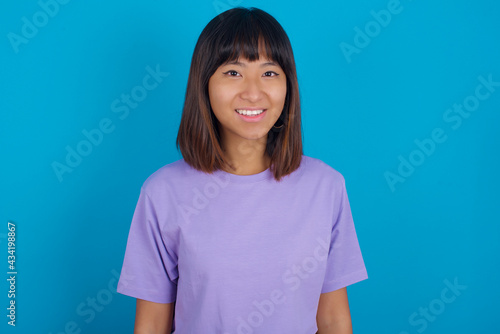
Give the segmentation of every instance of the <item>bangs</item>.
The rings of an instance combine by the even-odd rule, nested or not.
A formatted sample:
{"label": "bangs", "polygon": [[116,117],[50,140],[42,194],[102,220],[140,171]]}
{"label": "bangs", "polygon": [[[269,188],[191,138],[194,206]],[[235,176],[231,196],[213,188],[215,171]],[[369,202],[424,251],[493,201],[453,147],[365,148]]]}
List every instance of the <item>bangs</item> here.
{"label": "bangs", "polygon": [[216,38],[214,47],[215,55],[215,61],[217,67],[228,62],[244,58],[250,61],[258,60],[262,56],[278,63],[281,67],[285,67],[283,56],[284,50],[287,49],[282,37],[275,33],[271,33],[280,29],[273,22],[265,17],[255,15],[251,12],[241,12],[231,16],[224,17],[219,27],[221,34]]}

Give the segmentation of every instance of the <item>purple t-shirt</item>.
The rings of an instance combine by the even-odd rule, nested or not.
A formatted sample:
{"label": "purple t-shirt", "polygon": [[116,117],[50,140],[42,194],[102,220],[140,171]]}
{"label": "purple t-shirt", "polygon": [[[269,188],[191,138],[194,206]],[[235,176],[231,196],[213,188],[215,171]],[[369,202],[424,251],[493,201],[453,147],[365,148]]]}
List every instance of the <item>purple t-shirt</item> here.
{"label": "purple t-shirt", "polygon": [[117,291],[122,294],[158,303],[175,303],[173,333],[269,334],[284,333],[313,334],[317,332],[316,317],[320,294],[336,290],[368,278],[355,230],[343,176],[321,160],[303,155],[300,167],[278,183],[273,178],[270,169],[251,175],[236,175],[219,170],[211,174],[201,172],[191,167],[182,159],[164,166],[151,175],[143,184],[132,220],[121,274]]}

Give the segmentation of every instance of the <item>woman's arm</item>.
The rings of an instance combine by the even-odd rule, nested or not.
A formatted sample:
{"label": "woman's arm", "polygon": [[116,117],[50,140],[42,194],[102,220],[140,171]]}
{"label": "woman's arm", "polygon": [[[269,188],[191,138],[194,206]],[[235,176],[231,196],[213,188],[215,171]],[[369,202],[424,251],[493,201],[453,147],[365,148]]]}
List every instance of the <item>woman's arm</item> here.
{"label": "woman's arm", "polygon": [[317,315],[317,322],[318,330],[317,334],[352,334],[352,326],[346,287],[326,293],[322,293],[320,296]]}
{"label": "woman's arm", "polygon": [[136,316],[135,321],[134,334],[170,334],[173,320],[174,303],[168,303],[168,304],[152,302],[140,299],[137,299],[136,306]]}

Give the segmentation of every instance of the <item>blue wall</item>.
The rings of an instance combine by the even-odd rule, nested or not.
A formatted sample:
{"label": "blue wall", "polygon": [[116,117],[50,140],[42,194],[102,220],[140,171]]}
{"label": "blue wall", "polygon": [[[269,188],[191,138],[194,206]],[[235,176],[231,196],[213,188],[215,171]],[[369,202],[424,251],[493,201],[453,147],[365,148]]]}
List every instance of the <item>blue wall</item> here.
{"label": "blue wall", "polygon": [[[201,30],[216,14],[235,5],[259,7],[276,17],[288,33],[295,53],[303,108],[304,154],[323,160],[345,176],[355,224],[370,279],[348,287],[355,333],[492,333],[500,331],[497,319],[499,294],[499,213],[500,29],[500,3],[491,1],[371,0],[307,2],[231,0],[209,1],[64,1],[44,0],[5,3],[0,13],[1,30],[0,131],[0,246],[2,277],[7,277],[7,222],[16,223],[16,328],[7,325],[8,281],[1,279],[1,333],[132,333],[136,300],[116,293],[116,274],[120,271],[131,220],[142,182],[158,168],[182,157],[175,147],[192,52]],[[121,98],[132,93],[139,101],[128,106]],[[156,72],[156,81],[142,82],[150,72]],[[85,153],[79,159],[70,153],[73,149]]]}

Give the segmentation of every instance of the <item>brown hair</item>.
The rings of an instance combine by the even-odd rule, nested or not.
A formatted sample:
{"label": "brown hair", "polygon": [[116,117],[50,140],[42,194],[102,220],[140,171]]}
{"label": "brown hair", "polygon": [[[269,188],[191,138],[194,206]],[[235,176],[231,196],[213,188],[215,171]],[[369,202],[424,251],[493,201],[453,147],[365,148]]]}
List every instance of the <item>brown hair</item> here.
{"label": "brown hair", "polygon": [[232,168],[231,164],[224,158],[219,129],[219,123],[212,110],[209,99],[208,90],[209,79],[222,64],[237,59],[242,56],[250,61],[259,60],[259,42],[264,42],[266,56],[279,64],[286,75],[287,89],[284,108],[278,120],[284,125],[278,129],[272,127],[267,135],[266,152],[271,159],[270,168],[277,181],[296,170],[300,165],[302,154],[302,139],[299,91],[294,56],[288,36],[276,19],[269,14],[257,8],[236,7],[220,14],[211,20],[203,30],[198,40],[193,53],[182,115],[176,142],[176,146],[181,152],[185,161],[194,168],[204,172],[211,173],[215,170]]}

